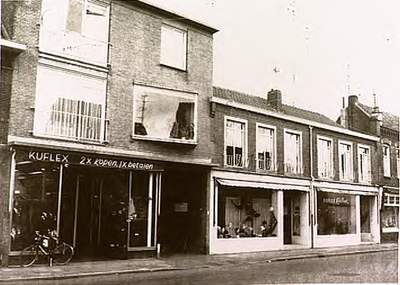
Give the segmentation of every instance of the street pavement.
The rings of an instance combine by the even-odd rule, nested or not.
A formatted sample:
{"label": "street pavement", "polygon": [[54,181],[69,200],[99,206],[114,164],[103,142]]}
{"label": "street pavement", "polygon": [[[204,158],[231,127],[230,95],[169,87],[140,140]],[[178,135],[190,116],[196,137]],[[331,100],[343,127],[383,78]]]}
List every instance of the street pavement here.
{"label": "street pavement", "polygon": [[188,254],[184,255],[162,256],[160,258],[100,261],[88,262],[72,262],[64,266],[55,266],[51,267],[43,265],[34,266],[27,268],[22,268],[18,266],[11,266],[7,268],[0,268],[0,282],[36,280],[55,280],[80,277],[90,277],[115,274],[122,274],[140,272],[150,272],[180,270],[197,269],[216,267],[223,267],[247,264],[256,264],[260,262],[276,262],[288,260],[314,258],[367,253],[389,251],[397,251],[399,246],[395,243],[385,243],[383,244],[367,244],[352,246],[309,249],[291,249],[285,250],[248,253],[213,255],[192,255]]}

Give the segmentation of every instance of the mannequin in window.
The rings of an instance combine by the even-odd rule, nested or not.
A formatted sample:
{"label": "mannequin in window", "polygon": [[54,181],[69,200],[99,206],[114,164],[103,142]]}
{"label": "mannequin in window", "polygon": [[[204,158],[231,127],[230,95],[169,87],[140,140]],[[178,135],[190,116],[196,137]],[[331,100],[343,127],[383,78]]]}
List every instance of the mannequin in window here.
{"label": "mannequin in window", "polygon": [[269,212],[268,224],[266,230],[266,236],[276,236],[273,233],[277,225],[277,220],[274,214],[274,208],[272,207],[270,207]]}

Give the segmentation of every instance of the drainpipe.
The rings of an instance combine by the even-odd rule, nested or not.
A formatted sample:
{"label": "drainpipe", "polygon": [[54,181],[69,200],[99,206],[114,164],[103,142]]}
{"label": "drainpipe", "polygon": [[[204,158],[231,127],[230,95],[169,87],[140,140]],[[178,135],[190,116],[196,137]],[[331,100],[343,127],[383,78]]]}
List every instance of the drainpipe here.
{"label": "drainpipe", "polygon": [[315,210],[315,198],[313,184],[314,184],[313,167],[313,127],[309,125],[309,142],[310,148],[309,146],[310,158],[310,179],[311,177],[310,185],[309,204],[310,216],[310,220],[309,224],[311,227],[311,248],[314,248],[314,224],[315,216],[314,218]]}

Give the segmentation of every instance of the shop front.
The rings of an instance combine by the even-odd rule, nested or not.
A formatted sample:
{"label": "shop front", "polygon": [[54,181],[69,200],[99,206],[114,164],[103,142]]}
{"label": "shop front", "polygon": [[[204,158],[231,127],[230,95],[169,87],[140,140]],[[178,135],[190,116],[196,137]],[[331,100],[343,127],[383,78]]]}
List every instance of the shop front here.
{"label": "shop front", "polygon": [[155,252],[159,243],[157,233],[161,203],[161,189],[163,165],[147,161],[90,154],[30,148],[13,148],[9,211],[10,213],[10,256],[16,255],[25,247],[32,243],[35,230],[39,230],[43,235],[54,229],[60,238],[74,247],[76,252],[76,259],[83,259],[100,257],[127,258],[131,253],[144,252]]}
{"label": "shop front", "polygon": [[316,223],[314,233],[314,247],[321,247],[330,246],[353,245],[364,243],[380,242],[378,212],[378,189],[374,187],[350,187],[345,188],[336,186],[336,188],[324,187],[316,187]]}
{"label": "shop front", "polygon": [[381,212],[382,241],[383,242],[398,242],[399,226],[399,209],[400,205],[399,198],[399,188],[391,187],[383,187],[383,198]]}
{"label": "shop front", "polygon": [[213,171],[212,179],[213,199],[210,238],[210,254],[241,252],[250,252],[282,249],[289,246],[306,248],[310,247],[309,206],[309,182],[301,180],[281,179],[272,177],[248,174],[242,174],[219,171]]}

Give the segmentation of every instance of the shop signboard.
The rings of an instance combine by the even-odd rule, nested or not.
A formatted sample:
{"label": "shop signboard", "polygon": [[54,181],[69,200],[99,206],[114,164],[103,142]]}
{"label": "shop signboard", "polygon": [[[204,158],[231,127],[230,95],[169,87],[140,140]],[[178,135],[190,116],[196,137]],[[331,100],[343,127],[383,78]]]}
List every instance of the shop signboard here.
{"label": "shop signboard", "polygon": [[95,167],[104,168],[112,168],[132,170],[146,170],[151,171],[162,170],[162,165],[135,159],[118,158],[100,155],[84,154],[71,153],[59,151],[43,150],[38,150],[34,149],[36,150],[23,151],[21,155],[22,160],[35,161],[60,163],[68,165],[78,165]]}

